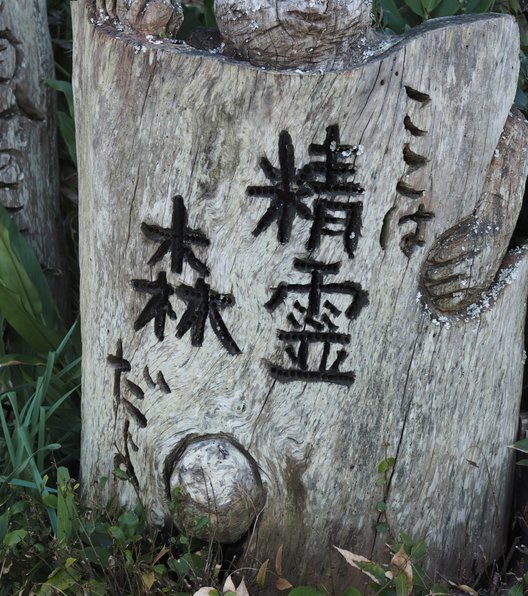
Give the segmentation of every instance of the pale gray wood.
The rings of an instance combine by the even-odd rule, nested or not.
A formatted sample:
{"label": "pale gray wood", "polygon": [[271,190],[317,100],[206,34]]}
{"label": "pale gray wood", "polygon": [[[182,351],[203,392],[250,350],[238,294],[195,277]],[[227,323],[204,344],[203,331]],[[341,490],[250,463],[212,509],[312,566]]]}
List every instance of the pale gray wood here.
{"label": "pale gray wood", "polygon": [[54,78],[53,56],[48,28],[46,0],[18,0],[14,2],[2,0],[0,4],[0,201],[13,215],[14,221],[25,234],[47,273],[53,291],[64,315],[68,302],[66,295],[66,263],[58,189],[58,170],[54,91],[44,83],[46,79]]}
{"label": "pale gray wood", "polygon": [[341,68],[357,63],[366,55],[370,55],[387,47],[389,43],[373,33],[370,26],[372,17],[371,3],[363,0],[217,0],[215,4],[217,22],[223,35],[233,43],[243,57],[255,65],[277,68],[302,68],[306,70],[321,69],[327,70]]}
{"label": "pale gray wood", "polygon": [[[348,571],[331,545],[382,559],[387,536],[376,534],[376,502],[386,500],[391,530],[427,540],[430,550],[429,567],[461,580],[500,554],[507,530],[514,456],[507,446],[515,439],[523,368],[523,334],[528,268],[525,249],[511,251],[502,262],[520,206],[526,172],[526,124],[510,109],[516,86],[518,34],[512,17],[489,15],[441,20],[416,29],[384,53],[352,69],[328,73],[276,72],[227,59],[219,51],[201,52],[163,40],[148,44],[143,38],[92,24],[84,1],[73,5],[76,30],[75,81],[80,171],[81,300],[83,344],[83,424],[82,469],[86,500],[96,503],[116,493],[123,503],[135,503],[138,491],[154,524],[169,523],[168,494],[188,472],[192,480],[180,489],[187,503],[201,513],[216,486],[223,496],[211,510],[211,535],[240,535],[240,519],[248,526],[243,566],[257,567],[284,545],[284,575],[292,582],[326,583],[332,591],[347,583]],[[248,194],[248,187],[269,185],[273,172],[259,164],[264,156],[277,168],[279,138],[293,140],[296,168],[319,158],[307,152],[311,143],[322,144],[331,125],[338,125],[343,159],[353,161],[364,193],[336,201],[363,202],[361,234],[352,259],[345,249],[342,236],[323,236],[319,248],[306,250],[313,222],[296,215],[289,242],[278,242],[276,220],[257,237],[252,234],[271,201]],[[296,299],[306,306],[307,294],[292,294],[271,313],[265,306],[280,283],[307,284],[311,276],[293,267],[296,257],[341,264],[338,273],[323,280],[358,283],[369,299],[354,321],[344,316],[352,298],[335,293],[326,295],[343,314],[332,318],[339,332],[349,335],[342,372],[354,371],[354,383],[283,381],[271,375],[279,367],[291,367],[277,330],[291,330],[287,317]],[[194,255],[208,266],[210,288],[226,296],[221,315],[236,344],[222,344],[208,319],[202,347],[193,347],[189,333],[175,337],[187,307],[180,284],[193,285],[200,276],[186,259],[181,274],[171,271],[171,251],[151,267],[147,264],[159,247],[153,226],[169,228],[181,194],[194,236],[211,241],[191,244]],[[451,302],[435,297],[430,269],[444,255],[442,248],[461,262],[452,271],[485,293],[459,302],[458,288],[449,286]],[[136,280],[163,281],[170,283],[163,340],[156,337],[153,320],[141,327],[140,315],[150,297]],[[254,512],[228,515],[224,495],[250,495]],[[387,455],[397,457],[387,487],[376,487],[377,463]],[[455,231],[472,216],[474,224],[498,227],[494,232],[465,227],[471,258],[461,248]],[[311,344],[308,364],[316,372],[321,358],[321,345]],[[133,483],[112,479],[115,466],[129,471]],[[202,444],[204,481],[200,489],[198,458]],[[499,182],[495,172],[517,165]],[[189,520],[177,512],[175,522],[186,528]],[[100,491],[98,481],[103,475],[111,479]],[[239,471],[224,476],[225,466]],[[437,268],[443,284],[448,274]],[[303,201],[312,209],[313,196]]]}

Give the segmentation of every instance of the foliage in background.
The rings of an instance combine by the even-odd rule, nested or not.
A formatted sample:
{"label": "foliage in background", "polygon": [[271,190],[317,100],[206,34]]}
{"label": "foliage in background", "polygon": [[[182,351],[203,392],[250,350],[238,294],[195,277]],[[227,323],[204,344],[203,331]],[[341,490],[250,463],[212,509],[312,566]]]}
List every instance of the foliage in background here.
{"label": "foliage in background", "polygon": [[178,39],[184,39],[193,31],[199,27],[217,28],[214,7],[214,0],[189,0],[183,3],[184,21],[178,33]]}
{"label": "foliage in background", "polygon": [[[5,506],[14,501],[13,486],[23,487],[39,495],[50,493],[45,478],[52,470],[50,455],[52,451],[57,461],[77,465],[79,450],[80,416],[78,393],[80,378],[79,338],[74,327],[66,334],[37,259],[25,239],[13,223],[4,208],[0,206],[0,322],[2,333],[0,340],[0,424],[2,432],[0,439],[0,502]],[[55,522],[54,515],[50,510],[50,519],[53,527]]]}

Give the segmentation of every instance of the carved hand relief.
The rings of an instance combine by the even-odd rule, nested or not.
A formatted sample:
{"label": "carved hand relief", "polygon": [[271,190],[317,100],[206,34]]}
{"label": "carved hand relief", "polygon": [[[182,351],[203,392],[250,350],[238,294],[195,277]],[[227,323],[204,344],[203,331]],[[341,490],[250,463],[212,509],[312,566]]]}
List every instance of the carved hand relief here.
{"label": "carved hand relief", "polygon": [[517,211],[509,204],[512,191],[508,181],[515,178],[515,171],[522,171],[522,161],[527,146],[523,147],[526,125],[524,116],[517,109],[512,109],[488,169],[481,196],[473,213],[442,234],[432,245],[422,268],[421,281],[427,303],[434,309],[446,314],[473,315],[480,309],[490,306],[488,290],[495,278],[517,220]]}

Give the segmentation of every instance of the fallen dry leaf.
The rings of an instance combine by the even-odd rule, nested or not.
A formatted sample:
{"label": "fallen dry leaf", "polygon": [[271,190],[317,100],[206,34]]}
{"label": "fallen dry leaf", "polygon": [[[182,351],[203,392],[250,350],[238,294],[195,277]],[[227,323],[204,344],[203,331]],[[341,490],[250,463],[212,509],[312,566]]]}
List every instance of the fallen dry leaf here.
{"label": "fallen dry leaf", "polygon": [[407,584],[407,593],[411,594],[413,587],[413,574],[411,558],[405,551],[402,544],[399,550],[392,558],[390,564],[391,571],[394,578],[402,573],[406,576]]}
{"label": "fallen dry leaf", "polygon": [[223,592],[227,592],[229,591],[236,592],[236,587],[232,579],[231,575],[229,575],[226,580],[223,587]]}
{"label": "fallen dry leaf", "polygon": [[356,564],[362,562],[372,563],[372,561],[360,555],[357,555],[347,550],[341,549],[334,545],[334,547],[345,559],[350,565],[359,570],[366,575],[371,579],[377,583],[378,579],[373,575]]}
{"label": "fallen dry leaf", "polygon": [[245,582],[244,578],[242,578],[241,582],[236,590],[236,596],[249,596],[249,593],[245,584]]}
{"label": "fallen dry leaf", "polygon": [[269,559],[267,559],[261,566],[258,571],[256,578],[256,582],[259,587],[264,587],[266,576],[267,568],[269,563]]}
{"label": "fallen dry leaf", "polygon": [[281,591],[286,589],[293,588],[293,586],[289,581],[284,578],[281,577],[277,579],[276,585],[276,589]]}
{"label": "fallen dry leaf", "polygon": [[282,576],[282,562],[283,548],[283,544],[281,544],[278,549],[275,559],[275,569],[276,573],[280,576]]}
{"label": "fallen dry leaf", "polygon": [[473,596],[478,596],[478,592],[476,591],[472,588],[466,585],[462,585],[464,584],[460,585],[455,586],[462,591]]}

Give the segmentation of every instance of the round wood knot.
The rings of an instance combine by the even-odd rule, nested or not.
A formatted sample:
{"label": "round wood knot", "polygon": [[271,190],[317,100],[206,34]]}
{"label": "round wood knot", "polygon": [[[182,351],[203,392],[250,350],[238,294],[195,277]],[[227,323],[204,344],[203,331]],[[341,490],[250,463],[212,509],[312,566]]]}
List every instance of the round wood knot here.
{"label": "round wood knot", "polygon": [[216,19],[222,35],[233,43],[242,56],[256,66],[266,66],[279,69],[292,68],[302,68],[308,70],[320,68],[329,69],[342,67],[342,63],[350,60],[351,55],[359,55],[368,47],[371,16],[371,2],[364,0],[216,0]]}
{"label": "round wood knot", "polygon": [[[179,529],[186,534],[205,540],[213,539],[222,543],[233,543],[240,539],[249,529],[265,502],[265,495],[257,464],[250,454],[234,439],[225,435],[219,434],[188,437],[169,457],[166,464],[166,477],[171,497],[175,503],[174,520]],[[207,524],[202,523],[207,517]]]}

